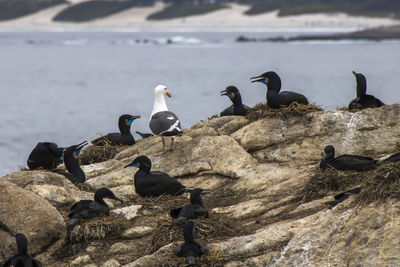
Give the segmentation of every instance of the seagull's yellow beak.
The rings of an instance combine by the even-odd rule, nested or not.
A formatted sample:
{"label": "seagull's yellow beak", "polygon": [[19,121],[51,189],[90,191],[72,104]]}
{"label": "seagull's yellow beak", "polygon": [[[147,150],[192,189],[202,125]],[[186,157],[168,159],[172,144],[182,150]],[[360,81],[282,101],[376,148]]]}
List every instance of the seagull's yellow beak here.
{"label": "seagull's yellow beak", "polygon": [[167,90],[166,93],[165,93],[167,97],[169,97],[170,99],[171,95]]}

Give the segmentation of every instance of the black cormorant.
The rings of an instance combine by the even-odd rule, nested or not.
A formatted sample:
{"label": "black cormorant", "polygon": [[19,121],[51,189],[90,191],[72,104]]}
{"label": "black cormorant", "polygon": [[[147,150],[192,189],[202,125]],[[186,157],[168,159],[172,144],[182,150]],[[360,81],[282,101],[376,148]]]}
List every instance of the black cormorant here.
{"label": "black cormorant", "polygon": [[279,76],[274,71],[269,71],[259,76],[253,77],[251,82],[260,82],[266,84],[267,88],[267,103],[269,107],[274,108],[279,108],[283,106],[287,107],[294,102],[307,105],[309,103],[307,99],[304,95],[298,93],[287,91],[280,92],[281,88],[281,80]]}
{"label": "black cormorant", "polygon": [[10,258],[4,261],[5,262],[0,262],[0,266],[3,267],[38,267],[42,266],[42,264],[34,258],[28,254],[27,247],[28,249],[28,243],[27,239],[24,234],[19,233],[15,235],[17,246],[18,253]]}
{"label": "black cormorant", "polygon": [[141,139],[149,138],[147,137],[155,136],[153,134],[149,133],[143,133],[139,131],[137,131],[135,132],[143,138]]}
{"label": "black cormorant", "polygon": [[110,210],[103,198],[107,198],[117,200],[123,202],[122,200],[115,196],[113,192],[106,188],[100,188],[95,192],[94,196],[94,200],[82,200],[74,204],[71,208],[69,215],[70,220],[67,225],[69,226],[73,226],[79,223],[81,219],[88,219],[100,216],[100,215],[104,215],[109,216]]}
{"label": "black cormorant", "polygon": [[79,159],[79,155],[83,147],[89,143],[85,141],[82,143],[68,147],[63,151],[62,156],[64,160],[64,163],[68,171],[71,175],[66,176],[70,181],[74,183],[78,182],[81,183],[85,182],[85,178],[86,178],[85,174],[81,168],[80,166]]}
{"label": "black cormorant", "polygon": [[347,191],[346,191],[334,196],[334,199],[335,200],[326,202],[326,204],[330,205],[330,208],[332,208],[336,206],[338,204],[342,202],[346,199],[351,195],[355,194],[359,194],[361,192],[362,188],[361,186],[358,187],[356,187]]}
{"label": "black cormorant", "polygon": [[58,147],[57,144],[50,142],[39,142],[29,155],[27,162],[28,167],[32,170],[39,168],[49,169],[53,169],[63,162],[61,158],[63,149],[62,147]]}
{"label": "black cormorant", "polygon": [[177,256],[186,258],[188,263],[191,264],[195,264],[196,260],[196,258],[204,254],[209,254],[209,249],[205,246],[198,243],[194,240],[194,234],[195,226],[194,222],[186,222],[183,228],[184,234],[184,238],[185,242],[182,244],[177,246],[174,250],[174,252]]}
{"label": "black cormorant", "polygon": [[124,167],[138,167],[139,169],[134,176],[134,180],[135,190],[140,196],[145,197],[157,197],[163,194],[168,194],[173,196],[182,194],[186,191],[184,186],[180,182],[175,179],[171,178],[167,173],[161,172],[156,171],[150,172],[151,168],[151,162],[149,158],[143,155],[133,160],[133,161]]}
{"label": "black cormorant", "polygon": [[196,188],[192,190],[191,189],[190,202],[191,204],[180,208],[171,210],[170,213],[171,217],[175,219],[175,223],[180,224],[184,224],[184,221],[185,223],[187,219],[196,219],[200,217],[208,217],[208,211],[203,207],[203,203],[202,199],[205,195],[207,192],[200,188]]}
{"label": "black cormorant", "polygon": [[320,163],[320,167],[323,171],[329,166],[339,170],[356,170],[360,171],[374,169],[377,165],[377,160],[374,160],[373,158],[355,155],[349,155],[345,154],[335,158],[335,148],[331,145],[324,147],[325,155]]}
{"label": "black cormorant", "polygon": [[221,96],[225,95],[232,101],[233,105],[230,106],[220,113],[220,116],[229,116],[234,115],[245,116],[250,108],[242,103],[241,95],[238,89],[234,86],[228,86],[225,90],[221,91]]}
{"label": "black cormorant", "polygon": [[355,99],[350,102],[348,107],[350,110],[357,109],[373,108],[380,107],[385,105],[383,102],[371,95],[366,94],[367,86],[367,82],[365,77],[363,74],[354,72],[353,70],[353,73],[356,79],[357,84],[356,91],[357,95],[356,99]]}
{"label": "black cormorant", "polygon": [[110,133],[104,136],[98,138],[92,141],[92,144],[97,145],[104,145],[108,143],[112,145],[125,145],[130,146],[134,144],[135,144],[135,140],[133,136],[130,131],[130,128],[134,120],[140,118],[140,116],[133,116],[128,114],[124,114],[119,117],[118,124],[120,132],[121,133]]}

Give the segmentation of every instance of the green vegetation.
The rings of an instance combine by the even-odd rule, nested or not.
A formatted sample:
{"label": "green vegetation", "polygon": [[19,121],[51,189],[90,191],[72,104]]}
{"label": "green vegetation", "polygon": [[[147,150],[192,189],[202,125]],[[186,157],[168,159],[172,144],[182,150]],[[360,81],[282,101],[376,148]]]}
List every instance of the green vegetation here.
{"label": "green vegetation", "polygon": [[227,6],[223,4],[219,4],[217,3],[215,4],[208,4],[186,5],[174,5],[170,6],[159,12],[151,14],[151,15],[146,18],[149,20],[159,20],[177,18],[195,15],[199,15],[225,8],[227,8]]}
{"label": "green vegetation", "polygon": [[42,9],[61,4],[67,2],[64,0],[42,0],[32,1],[16,0],[12,1],[0,0],[0,21],[13,19],[27,15],[38,11]]}
{"label": "green vegetation", "polygon": [[[294,15],[325,12],[325,13],[342,12],[352,15],[359,15],[400,18],[400,0],[295,0],[217,0],[213,1],[209,0],[160,0],[171,5],[159,12],[150,15],[147,19],[152,20],[159,20],[184,17],[204,14],[227,7],[227,3],[238,3],[252,6],[246,12],[247,15],[255,15],[275,10],[279,10],[278,16]],[[55,21],[69,21],[78,22],[87,21],[108,16],[136,6],[153,6],[156,0],[89,0],[89,1],[71,5],[54,17]],[[49,7],[68,2],[65,0],[0,0],[0,21],[12,19],[27,15]]]}
{"label": "green vegetation", "polygon": [[69,7],[63,10],[52,19],[55,21],[60,21],[81,22],[88,21],[109,16],[135,6],[139,6],[152,5],[155,1],[137,1],[133,0],[121,1],[94,0],[94,1],[83,2]]}

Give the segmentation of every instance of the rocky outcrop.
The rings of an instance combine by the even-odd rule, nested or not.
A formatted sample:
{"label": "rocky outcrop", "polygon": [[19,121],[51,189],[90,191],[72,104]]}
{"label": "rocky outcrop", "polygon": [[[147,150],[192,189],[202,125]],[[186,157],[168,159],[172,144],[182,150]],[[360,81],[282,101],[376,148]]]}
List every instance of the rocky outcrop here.
{"label": "rocky outcrop", "polygon": [[43,198],[6,181],[5,179],[0,179],[0,233],[1,239],[0,246],[2,254],[6,257],[10,257],[15,253],[16,249],[15,239],[14,235],[18,233],[24,233],[28,239],[30,252],[34,254],[41,253],[56,241],[64,239],[66,234],[66,229],[64,221],[60,213]]}
{"label": "rocky outcrop", "polygon": [[[209,247],[212,253],[198,260],[202,266],[322,266],[332,265],[367,266],[395,266],[400,259],[398,234],[400,230],[400,178],[392,174],[386,176],[384,171],[391,168],[400,169],[397,165],[386,166],[375,173],[382,182],[392,181],[391,198],[363,200],[359,195],[352,196],[331,209],[325,203],[340,191],[329,186],[311,197],[304,197],[312,177],[323,177],[333,173],[319,171],[318,166],[323,148],[329,144],[335,146],[338,155],[351,153],[380,158],[397,151],[400,138],[399,104],[354,112],[343,110],[325,112],[319,111],[300,115],[268,116],[255,121],[241,117],[222,117],[195,124],[177,139],[174,151],[161,156],[155,156],[162,148],[160,137],[150,137],[121,152],[109,161],[83,166],[87,179],[87,187],[72,184],[62,175],[46,171],[22,171],[9,174],[1,179],[0,186],[7,196],[0,195],[0,203],[11,203],[11,199],[18,198],[17,205],[0,205],[0,227],[0,238],[7,238],[6,248],[9,254],[14,241],[11,235],[18,231],[24,231],[30,241],[30,251],[36,253],[43,252],[49,244],[57,240],[64,241],[65,227],[60,214],[65,218],[71,204],[81,199],[93,199],[93,190],[106,186],[125,201],[122,205],[109,201],[113,211],[110,216],[83,221],[68,234],[63,248],[42,254],[41,260],[48,266],[177,266],[185,261],[173,255],[173,247],[183,242],[182,227],[174,225],[168,210],[186,205],[189,201],[188,196],[151,198],[143,198],[137,195],[133,186],[134,168],[123,168],[129,162],[139,155],[147,155],[152,161],[153,169],[167,172],[189,188],[201,187],[210,191],[203,203],[210,213],[210,218],[197,220],[196,240]],[[356,183],[368,183],[373,171],[354,174]],[[50,223],[46,228],[37,228],[35,222]],[[31,215],[29,224],[13,217],[24,218]]]}

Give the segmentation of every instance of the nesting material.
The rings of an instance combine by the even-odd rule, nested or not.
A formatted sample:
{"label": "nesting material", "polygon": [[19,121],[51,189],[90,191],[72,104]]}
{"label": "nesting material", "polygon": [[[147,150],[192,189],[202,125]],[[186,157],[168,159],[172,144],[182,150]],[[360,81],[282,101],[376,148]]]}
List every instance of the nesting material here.
{"label": "nesting material", "polygon": [[[234,225],[234,220],[230,223],[228,218],[221,217],[218,221],[216,218],[210,219],[206,218],[202,218],[194,220],[190,220],[196,222],[195,240],[205,245],[207,244],[207,240],[216,239],[221,239],[225,237],[230,237],[234,236],[240,232]],[[150,254],[153,253],[163,246],[170,243],[178,241],[183,241],[183,229],[181,225],[177,225],[173,223],[172,219],[168,220],[164,219],[157,226],[151,236],[150,243],[146,251],[146,254]]]}
{"label": "nesting material", "polygon": [[314,104],[310,104],[306,105],[297,103],[298,102],[293,102],[290,106],[277,109],[270,108],[267,104],[258,104],[251,108],[245,117],[251,121],[255,121],[267,117],[275,117],[280,116],[284,117],[293,116],[299,116],[304,115],[311,112],[322,111],[324,110],[319,106]]}
{"label": "nesting material", "polygon": [[305,186],[303,194],[303,199],[306,201],[310,201],[324,196],[328,194],[336,194],[350,189],[355,186],[359,185],[363,186],[361,192],[357,197],[362,203],[381,202],[391,199],[395,199],[400,200],[400,163],[385,163],[372,170],[360,172],[356,171],[340,171],[330,168],[323,172],[319,170],[309,179]]}
{"label": "nesting material", "polygon": [[74,227],[70,233],[69,238],[72,243],[77,243],[82,241],[86,241],[98,239],[103,239],[110,236],[118,236],[125,230],[129,227],[129,223],[126,219],[120,218],[112,214],[109,216],[103,216],[81,221],[79,224]]}
{"label": "nesting material", "polygon": [[[215,251],[211,251],[209,255],[201,255],[203,256],[197,258],[195,267],[196,266],[218,267],[223,266],[226,261],[223,257],[221,251],[217,250],[213,250]],[[192,266],[187,263],[186,258],[182,257],[178,257],[177,256],[173,257],[160,259],[157,263],[157,266],[169,267],[182,266]]]}
{"label": "nesting material", "polygon": [[129,148],[129,146],[118,146],[112,145],[108,142],[105,142],[104,146],[97,146],[93,145],[86,147],[80,157],[80,164],[85,165],[106,161],[113,158],[114,158],[115,155],[127,148]]}

